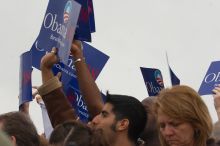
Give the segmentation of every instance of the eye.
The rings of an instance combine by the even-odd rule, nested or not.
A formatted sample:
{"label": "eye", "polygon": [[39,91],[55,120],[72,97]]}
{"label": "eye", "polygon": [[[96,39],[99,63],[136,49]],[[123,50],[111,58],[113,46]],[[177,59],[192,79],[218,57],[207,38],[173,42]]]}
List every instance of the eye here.
{"label": "eye", "polygon": [[173,127],[177,127],[182,124],[179,122],[171,122],[170,125],[172,125]]}
{"label": "eye", "polygon": [[102,117],[107,117],[108,114],[106,113],[108,112],[102,111],[101,114]]}
{"label": "eye", "polygon": [[165,127],[165,123],[160,123],[159,125],[160,129],[164,129]]}

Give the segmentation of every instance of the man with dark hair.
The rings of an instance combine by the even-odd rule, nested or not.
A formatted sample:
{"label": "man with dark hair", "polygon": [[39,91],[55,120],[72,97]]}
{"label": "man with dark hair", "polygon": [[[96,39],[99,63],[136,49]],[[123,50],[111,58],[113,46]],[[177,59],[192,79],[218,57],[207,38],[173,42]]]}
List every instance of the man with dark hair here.
{"label": "man with dark hair", "polygon": [[[77,74],[78,79],[81,78],[85,78],[79,82],[80,88],[85,98],[90,114],[94,117],[90,125],[93,129],[103,129],[103,131],[108,137],[111,145],[120,146],[124,145],[129,146],[135,146],[138,138],[142,130],[144,129],[146,121],[146,112],[141,102],[134,98],[129,96],[123,95],[108,95],[106,103],[104,105],[101,101],[101,96],[100,92],[95,92],[91,90],[97,87],[95,83],[90,76],[82,76],[86,74]],[[51,68],[56,63],[58,59],[56,55],[57,50],[53,47],[52,51],[44,56],[41,61],[41,67],[43,84],[38,90],[43,99],[47,109],[51,122],[54,127],[68,120],[76,120],[77,118],[70,104],[65,97],[63,93],[61,88],[61,84],[57,78],[53,74]],[[71,52],[75,59],[75,67],[81,64],[85,65],[85,62],[81,53],[77,55],[73,53],[73,48],[76,47],[78,42],[73,42]],[[85,71],[84,73],[88,71],[86,67],[79,71]],[[91,93],[89,96],[89,91]],[[88,88],[84,87],[87,86]],[[83,91],[86,90],[86,92]]]}
{"label": "man with dark hair", "polygon": [[94,128],[99,129],[104,129],[110,133],[107,135],[112,135],[112,141],[110,142],[116,142],[113,144],[118,145],[134,145],[137,141],[137,140],[145,126],[146,118],[146,114],[145,110],[140,101],[133,97],[124,95],[118,95],[108,94],[107,92],[106,101],[102,110],[100,114],[95,117],[94,118],[91,123],[92,123]]}
{"label": "man with dark hair", "polygon": [[0,115],[0,129],[6,133],[10,138],[11,139],[14,146],[39,146],[39,137],[36,129],[33,123],[29,117],[23,113],[19,112],[10,112],[8,113],[7,113]]}

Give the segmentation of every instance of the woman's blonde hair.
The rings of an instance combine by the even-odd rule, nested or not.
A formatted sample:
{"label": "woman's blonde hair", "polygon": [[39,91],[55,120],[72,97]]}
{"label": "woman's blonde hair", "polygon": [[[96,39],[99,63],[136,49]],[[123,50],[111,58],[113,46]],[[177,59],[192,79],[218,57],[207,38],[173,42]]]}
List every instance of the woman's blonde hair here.
{"label": "woman's blonde hair", "polygon": [[[171,87],[173,88],[168,88],[161,91],[158,96],[156,102],[155,100],[154,109],[157,116],[159,108],[161,112],[170,117],[178,120],[190,123],[193,126],[194,130],[194,135],[195,141],[194,145],[197,146],[204,146],[206,145],[206,141],[209,137],[212,131],[212,121],[207,107],[203,101],[200,96],[196,91],[189,87],[184,85],[180,85],[176,86]],[[168,146],[160,132],[159,131],[159,135],[162,146]]]}

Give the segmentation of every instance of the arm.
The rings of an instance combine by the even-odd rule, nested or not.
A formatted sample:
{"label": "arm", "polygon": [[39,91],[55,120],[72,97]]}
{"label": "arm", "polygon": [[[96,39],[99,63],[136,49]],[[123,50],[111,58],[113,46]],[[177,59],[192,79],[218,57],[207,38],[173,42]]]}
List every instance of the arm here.
{"label": "arm", "polygon": [[60,124],[68,120],[76,120],[76,116],[74,111],[71,105],[65,96],[62,90],[62,85],[58,78],[59,77],[54,76],[52,71],[51,69],[54,64],[57,63],[58,59],[56,55],[56,49],[52,48],[54,49],[51,52],[46,54],[41,60],[41,69],[43,85],[38,88],[38,91],[40,95],[41,95],[46,107],[52,126],[55,127],[59,124]]}
{"label": "arm", "polygon": [[89,113],[91,117],[92,118],[101,112],[102,109],[104,104],[102,100],[102,97],[100,92],[93,78],[88,69],[84,59],[82,49],[82,45],[80,41],[74,40],[71,47],[71,53],[76,61],[75,60],[75,65],[76,69],[77,77],[80,89],[85,101],[88,108]]}

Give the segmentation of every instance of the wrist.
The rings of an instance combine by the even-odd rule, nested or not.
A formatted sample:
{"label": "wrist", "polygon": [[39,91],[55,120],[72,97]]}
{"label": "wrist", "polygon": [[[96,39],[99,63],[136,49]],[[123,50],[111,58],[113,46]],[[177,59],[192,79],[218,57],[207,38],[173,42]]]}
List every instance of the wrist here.
{"label": "wrist", "polygon": [[74,64],[76,64],[78,62],[86,61],[85,60],[84,56],[83,58],[78,58],[74,60]]}

